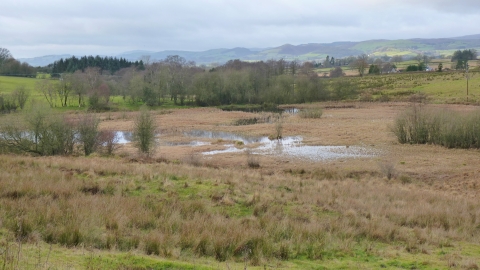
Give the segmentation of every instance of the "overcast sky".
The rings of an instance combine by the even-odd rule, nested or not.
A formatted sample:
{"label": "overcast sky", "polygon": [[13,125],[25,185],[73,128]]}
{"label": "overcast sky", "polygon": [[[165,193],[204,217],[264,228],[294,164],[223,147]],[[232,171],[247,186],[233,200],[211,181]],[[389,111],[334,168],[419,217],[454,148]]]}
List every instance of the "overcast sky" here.
{"label": "overcast sky", "polygon": [[0,46],[9,49],[15,58],[31,57],[56,54],[95,55],[113,55],[132,50],[184,50],[199,51],[217,48],[229,48],[240,47],[255,48],[276,47],[284,44],[327,43],[337,41],[358,41],[376,39],[438,38],[480,34],[480,0],[309,0],[169,0],[104,1],[92,0],[71,1],[65,0],[3,0],[0,5]]}

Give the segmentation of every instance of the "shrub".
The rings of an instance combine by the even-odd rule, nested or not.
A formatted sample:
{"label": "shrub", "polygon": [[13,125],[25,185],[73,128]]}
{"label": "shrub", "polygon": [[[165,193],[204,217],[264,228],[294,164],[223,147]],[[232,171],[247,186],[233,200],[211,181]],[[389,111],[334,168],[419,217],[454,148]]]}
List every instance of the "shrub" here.
{"label": "shrub", "polygon": [[98,141],[100,146],[101,144],[104,153],[107,155],[112,155],[119,145],[118,142],[119,142],[119,138],[116,132],[111,130],[102,130],[104,131],[100,131],[98,135]]}
{"label": "shrub", "polygon": [[34,106],[25,114],[23,119],[17,116],[6,118],[2,124],[0,133],[1,137],[0,144],[2,144],[2,148],[12,152],[20,152],[31,153],[45,156],[48,155],[58,155],[71,154],[73,150],[75,135],[75,130],[69,121],[61,115],[52,114],[51,109]]}
{"label": "shrub", "polygon": [[259,168],[260,166],[259,160],[258,159],[255,155],[251,153],[252,152],[248,150],[246,151],[247,159],[247,163],[248,167],[253,168]]}
{"label": "shrub", "polygon": [[389,180],[390,180],[395,177],[396,172],[395,171],[395,167],[394,163],[386,161],[382,161],[384,162],[380,162],[379,165],[381,171],[385,176]]}
{"label": "shrub", "polygon": [[83,149],[86,157],[87,156],[94,152],[97,146],[99,141],[98,134],[99,134],[98,129],[98,124],[99,122],[94,115],[90,114],[85,114],[78,122],[78,138],[79,142],[83,145]]}
{"label": "shrub", "polygon": [[153,117],[149,111],[144,106],[140,111],[140,113],[134,123],[133,137],[133,141],[138,149],[145,154],[150,155],[154,149],[156,144],[155,139],[156,125]]}

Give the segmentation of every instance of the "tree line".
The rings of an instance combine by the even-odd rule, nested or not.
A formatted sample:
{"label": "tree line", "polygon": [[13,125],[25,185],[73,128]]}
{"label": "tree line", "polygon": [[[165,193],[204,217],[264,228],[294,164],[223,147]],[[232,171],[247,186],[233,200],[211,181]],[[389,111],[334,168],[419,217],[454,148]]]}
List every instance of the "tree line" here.
{"label": "tree line", "polygon": [[121,96],[125,102],[133,104],[145,104],[149,106],[159,106],[167,102],[172,102],[177,105],[214,106],[236,104],[276,104],[299,103],[348,98],[357,88],[349,82],[347,90],[339,90],[339,82],[328,82],[317,75],[311,62],[300,63],[296,61],[274,60],[255,62],[246,62],[235,59],[214,68],[208,68],[204,66],[199,66],[181,56],[167,56],[164,60],[145,65],[141,68],[134,65],[119,70],[112,75],[109,70],[103,70],[97,67],[88,67],[83,70],[79,69],[72,73],[64,73],[56,80],[39,80],[35,87],[44,97],[51,107],[73,105],[82,107],[87,106],[93,110],[102,110],[110,108],[110,96]]}
{"label": "tree line", "polygon": [[37,70],[33,67],[26,63],[22,63],[14,58],[8,49],[4,48],[0,48],[0,75],[14,76],[35,77]]}
{"label": "tree line", "polygon": [[128,61],[124,58],[108,57],[101,57],[97,55],[96,57],[90,56],[85,56],[78,58],[74,56],[64,59],[63,58],[47,66],[51,69],[51,74],[72,73],[78,70],[82,70],[83,71],[87,68],[92,67],[96,67],[103,71],[107,71],[112,74],[116,72],[121,69],[130,67],[134,66],[140,69],[144,69],[143,65],[144,65],[142,60],[133,62]]}
{"label": "tree line", "polygon": [[205,67],[199,67],[183,58],[178,56],[168,56],[165,60],[147,65],[144,70],[134,70],[130,69],[120,70],[116,88],[120,96],[131,102],[143,102],[149,106],[160,105],[168,98],[178,105],[188,104],[202,106],[212,106],[236,104],[260,104],[269,103],[278,104],[311,102],[339,98],[331,91],[334,87],[318,76],[314,70],[314,66],[311,62],[300,63],[296,61],[274,60],[254,62],[247,62],[238,60],[232,60],[222,65],[209,69]]}
{"label": "tree line", "polygon": [[466,50],[459,50],[455,51],[451,59],[452,62],[456,62],[456,69],[466,69],[468,64],[469,59],[470,60],[476,60],[477,58],[477,51],[474,49],[470,49]]}

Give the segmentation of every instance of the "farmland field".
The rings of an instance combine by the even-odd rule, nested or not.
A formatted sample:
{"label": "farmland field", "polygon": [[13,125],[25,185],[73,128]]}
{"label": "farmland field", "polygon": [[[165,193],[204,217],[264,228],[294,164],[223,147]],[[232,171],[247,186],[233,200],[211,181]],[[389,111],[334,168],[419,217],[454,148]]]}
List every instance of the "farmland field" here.
{"label": "farmland field", "polygon": [[[408,102],[334,102],[290,105],[298,110],[323,108],[322,118],[303,118],[294,113],[284,113],[282,120],[282,141],[260,140],[278,132],[277,125],[269,113],[229,112],[214,108],[202,108],[159,110],[154,112],[159,127],[158,148],[152,157],[144,157],[129,143],[121,145],[113,157],[92,156],[88,157],[37,157],[0,155],[0,265],[15,269],[242,269],[347,269],[355,268],[372,269],[478,269],[480,253],[479,171],[480,157],[477,149],[450,149],[433,145],[399,144],[391,129],[397,115],[412,105]],[[100,130],[130,131],[137,112],[111,112],[100,114]],[[449,104],[423,105],[458,112],[478,111],[477,106]],[[238,119],[264,119],[254,125]],[[302,155],[296,149],[303,149],[314,154]],[[289,137],[297,141],[293,146],[286,143]]]}

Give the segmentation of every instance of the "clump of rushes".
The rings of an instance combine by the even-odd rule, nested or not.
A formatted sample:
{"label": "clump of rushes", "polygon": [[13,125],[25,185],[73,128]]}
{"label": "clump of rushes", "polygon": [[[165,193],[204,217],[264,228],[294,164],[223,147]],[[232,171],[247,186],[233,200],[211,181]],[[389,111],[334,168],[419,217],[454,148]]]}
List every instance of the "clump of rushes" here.
{"label": "clump of rushes", "polygon": [[299,112],[299,116],[302,118],[312,118],[317,119],[322,117],[323,112],[322,108],[312,108],[308,109],[304,109]]}
{"label": "clump of rushes", "polygon": [[414,105],[399,115],[395,120],[392,130],[400,143],[425,144],[432,144],[441,145],[450,148],[480,148],[480,111],[476,111],[468,113],[461,113],[437,109],[427,108],[418,105]]}

